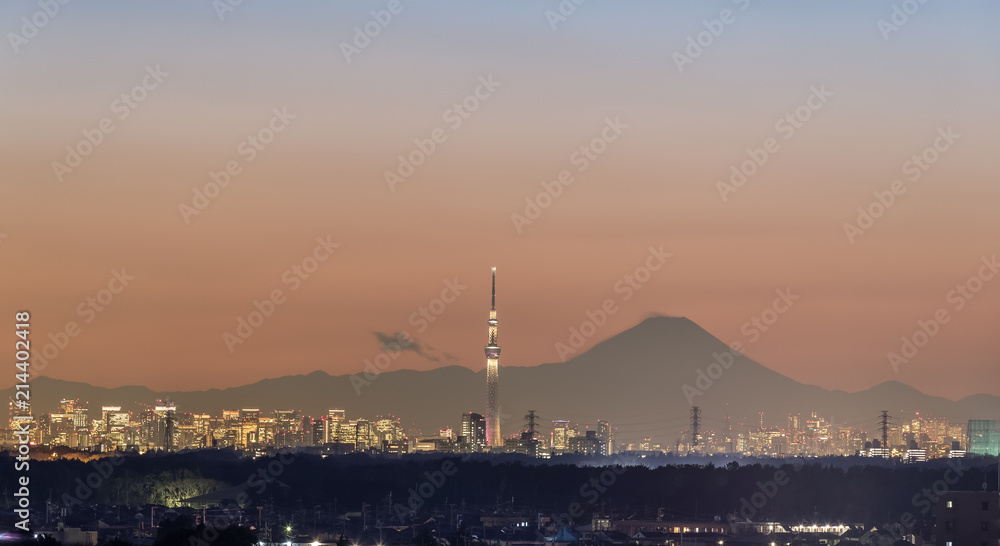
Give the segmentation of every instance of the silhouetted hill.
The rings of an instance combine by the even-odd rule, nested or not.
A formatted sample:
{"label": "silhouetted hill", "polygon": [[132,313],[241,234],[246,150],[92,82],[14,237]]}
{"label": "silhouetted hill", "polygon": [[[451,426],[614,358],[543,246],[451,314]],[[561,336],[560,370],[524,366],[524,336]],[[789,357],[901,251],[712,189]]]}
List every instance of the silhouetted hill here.
{"label": "silhouetted hill", "polygon": [[[766,425],[785,425],[788,414],[815,411],[836,421],[874,430],[880,411],[918,411],[963,422],[970,418],[1000,418],[1000,397],[978,394],[955,401],[928,395],[893,380],[856,393],[832,391],[792,380],[745,357],[736,355],[728,369],[714,363],[719,359],[727,363],[728,346],[685,317],[653,317],[596,345],[589,350],[564,362],[525,367],[502,367],[500,387],[505,434],[516,433],[528,408],[536,410],[544,425],[556,418],[591,426],[600,418],[619,426],[618,436],[624,440],[652,436],[665,443],[673,442],[688,427],[690,404],[684,384],[699,390],[687,392],[702,411],[703,431],[722,430],[724,416],[731,415],[733,428],[738,430],[741,422],[756,427],[759,412],[764,412]],[[428,371],[390,370],[355,392],[350,375],[332,376],[322,371],[265,380],[239,387],[192,392],[155,392],[144,387],[105,388],[43,377],[32,380],[32,406],[51,412],[62,398],[79,398],[88,402],[93,412],[103,405],[128,405],[129,401],[150,403],[161,397],[175,401],[180,411],[220,414],[223,409],[258,408],[262,410],[297,408],[317,417],[331,408],[345,408],[351,418],[393,414],[429,433],[443,426],[458,426],[461,412],[484,410],[485,371],[474,372],[464,367],[448,366]]]}

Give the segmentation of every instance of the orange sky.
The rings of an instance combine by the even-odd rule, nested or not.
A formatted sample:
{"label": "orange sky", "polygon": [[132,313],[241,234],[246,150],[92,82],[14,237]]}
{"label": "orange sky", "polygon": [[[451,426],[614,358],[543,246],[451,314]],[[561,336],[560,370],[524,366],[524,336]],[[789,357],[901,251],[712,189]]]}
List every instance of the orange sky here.
{"label": "orange sky", "polygon": [[[730,2],[653,5],[647,2],[586,3],[553,30],[544,13],[559,3],[518,1],[495,5],[409,3],[348,63],[341,49],[388,1],[329,6],[317,1],[265,6],[247,2],[220,19],[205,1],[143,7],[128,3],[68,4],[25,44],[0,49],[1,148],[0,253],[3,310],[31,310],[35,354],[72,320],[80,330],[45,368],[45,375],[109,386],[140,384],[164,391],[224,387],[318,369],[334,374],[358,372],[380,351],[375,333],[409,332],[424,349],[393,360],[392,368],[425,369],[450,363],[482,368],[491,266],[498,267],[500,334],[504,365],[531,365],[560,359],[556,349],[608,297],[620,305],[585,346],[632,326],[652,313],[688,316],[725,342],[748,340],[742,325],[771,306],[776,289],[789,288],[802,297],[747,349],[748,356],[799,381],[855,391],[892,378],[952,399],[981,391],[1000,395],[997,325],[1000,279],[989,281],[960,310],[949,292],[979,272],[982,258],[1000,253],[996,151],[999,129],[996,5],[927,3],[886,41],[877,25],[892,9],[860,1],[792,8]],[[915,357],[894,372],[886,357],[941,307],[950,319]],[[852,245],[843,228],[898,178],[908,190]],[[737,18],[681,73],[672,57],[727,7]],[[779,147],[744,185],[723,200],[716,185],[772,137]],[[276,289],[285,301],[243,342],[228,349],[224,336]],[[511,218],[566,169],[574,180],[520,233]],[[673,255],[627,302],[615,284],[646,262],[651,245]],[[61,182],[52,167],[106,119],[115,127]],[[200,213],[187,217],[179,209],[232,161],[240,171]],[[455,279],[468,287],[422,332],[410,317]],[[439,129],[431,157],[391,191],[384,175]],[[948,127],[959,136],[915,182],[904,168]],[[283,281],[286,271],[313,254],[318,236],[340,245],[299,284]],[[626,126],[586,168],[574,151],[601,136],[609,118]],[[815,86],[831,93],[791,135],[778,121],[806,104]],[[85,308],[121,269],[135,278],[98,313]],[[6,32],[21,32],[21,17],[33,17],[35,3],[0,6]],[[245,139],[268,127],[282,129],[250,159]],[[146,83],[133,109],[119,98]],[[453,105],[467,100],[476,110],[456,119]],[[283,108],[293,119],[271,120]]]}

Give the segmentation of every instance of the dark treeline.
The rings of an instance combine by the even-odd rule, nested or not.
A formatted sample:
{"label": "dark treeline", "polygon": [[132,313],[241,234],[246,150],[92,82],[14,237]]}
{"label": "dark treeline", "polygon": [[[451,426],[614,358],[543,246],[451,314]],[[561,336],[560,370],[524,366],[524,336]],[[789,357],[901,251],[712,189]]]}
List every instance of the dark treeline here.
{"label": "dark treeline", "polygon": [[[92,504],[140,506],[148,504],[176,505],[185,498],[243,485],[247,495],[240,504],[253,507],[270,501],[278,511],[336,502],[341,512],[360,509],[362,502],[384,505],[391,493],[393,504],[425,511],[448,510],[448,505],[491,511],[496,506],[537,511],[552,515],[571,514],[576,521],[587,521],[592,511],[653,519],[662,508],[666,517],[703,518],[738,513],[762,520],[877,523],[895,520],[908,511],[920,520],[933,502],[935,490],[981,490],[984,483],[996,491],[996,459],[978,458],[933,461],[919,464],[864,464],[866,459],[818,459],[792,464],[775,461],[767,463],[679,464],[684,458],[652,459],[649,466],[596,466],[625,461],[615,457],[598,460],[557,459],[544,464],[517,457],[414,456],[392,459],[355,455],[323,458],[303,453],[252,460],[219,450],[189,453],[122,457],[116,464],[68,460],[31,461],[31,485],[36,504],[48,498],[79,511]],[[13,461],[0,459],[0,480],[13,484]]]}

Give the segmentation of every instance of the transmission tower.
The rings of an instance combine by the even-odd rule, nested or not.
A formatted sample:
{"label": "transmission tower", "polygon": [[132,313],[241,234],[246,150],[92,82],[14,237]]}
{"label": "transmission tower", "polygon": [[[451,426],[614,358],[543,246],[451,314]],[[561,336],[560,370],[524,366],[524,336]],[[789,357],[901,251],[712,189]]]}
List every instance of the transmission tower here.
{"label": "transmission tower", "polygon": [[883,451],[885,458],[889,458],[890,454],[888,447],[888,439],[889,421],[890,417],[887,410],[883,410],[881,413],[881,426],[880,424]]}
{"label": "transmission tower", "polygon": [[700,427],[700,417],[701,411],[698,406],[693,406],[690,412],[691,414],[691,439],[692,449],[696,448],[699,445],[700,437],[699,431]]}
{"label": "transmission tower", "polygon": [[174,413],[172,410],[167,412],[165,426],[165,442],[164,442],[166,451],[173,451],[173,439],[175,426],[174,417]]}
{"label": "transmission tower", "polygon": [[535,410],[527,410],[530,412],[524,416],[526,424],[526,429],[522,434],[522,441],[527,449],[529,456],[537,457],[538,446],[539,442],[536,437],[536,429],[538,416],[535,414]]}
{"label": "transmission tower", "polygon": [[528,414],[524,416],[526,424],[526,432],[529,438],[534,438],[536,433],[535,429],[537,417],[535,413],[536,410],[528,410]]}

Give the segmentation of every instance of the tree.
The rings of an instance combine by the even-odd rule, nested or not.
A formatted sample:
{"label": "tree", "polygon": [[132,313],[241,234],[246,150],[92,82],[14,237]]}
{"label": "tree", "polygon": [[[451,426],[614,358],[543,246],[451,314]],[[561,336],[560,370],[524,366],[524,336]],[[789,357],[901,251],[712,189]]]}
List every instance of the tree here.
{"label": "tree", "polygon": [[154,546],[182,546],[187,544],[188,540],[195,531],[195,521],[189,516],[185,515],[181,515],[173,519],[162,520],[157,530],[157,537],[154,542]]}
{"label": "tree", "polygon": [[251,530],[245,527],[235,525],[231,525],[220,531],[217,539],[213,542],[213,546],[254,546],[257,542],[257,538]]}
{"label": "tree", "polygon": [[414,539],[414,546],[437,546],[437,541],[431,529],[426,525],[421,527]]}

